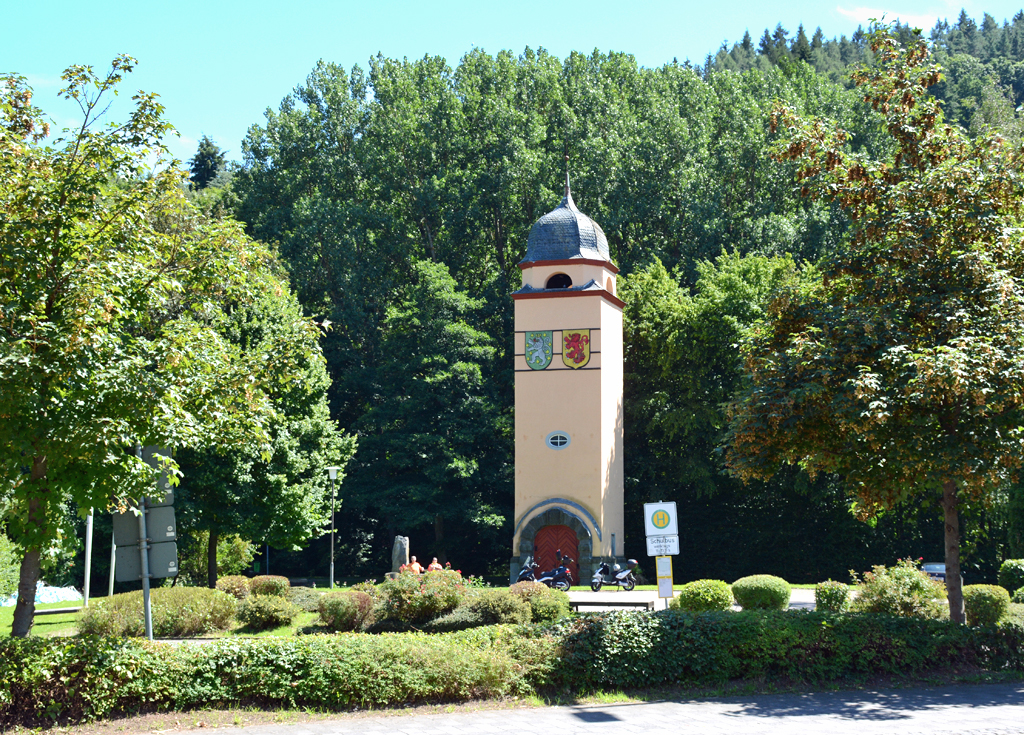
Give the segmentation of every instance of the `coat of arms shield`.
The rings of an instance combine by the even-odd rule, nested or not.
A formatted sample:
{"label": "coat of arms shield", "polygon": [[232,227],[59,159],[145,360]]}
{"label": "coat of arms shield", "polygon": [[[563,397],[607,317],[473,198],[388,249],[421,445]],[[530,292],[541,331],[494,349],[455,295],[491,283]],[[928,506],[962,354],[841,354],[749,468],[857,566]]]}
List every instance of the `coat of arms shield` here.
{"label": "coat of arms shield", "polygon": [[575,369],[583,367],[590,361],[590,329],[562,330],[563,351],[562,355],[564,364],[569,367]]}
{"label": "coat of arms shield", "polygon": [[534,370],[544,370],[550,363],[553,356],[553,331],[530,331],[525,333],[525,357],[527,365]]}

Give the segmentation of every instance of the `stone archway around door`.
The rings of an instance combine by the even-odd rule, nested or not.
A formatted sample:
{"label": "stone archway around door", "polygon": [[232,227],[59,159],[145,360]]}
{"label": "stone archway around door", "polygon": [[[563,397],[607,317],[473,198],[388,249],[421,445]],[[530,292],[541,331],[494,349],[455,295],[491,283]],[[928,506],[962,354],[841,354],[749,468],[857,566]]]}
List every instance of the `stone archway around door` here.
{"label": "stone archway around door", "polygon": [[593,572],[593,545],[591,533],[579,517],[560,508],[551,508],[533,517],[523,528],[520,535],[519,546],[520,556],[512,559],[511,570],[511,580],[515,579],[528,557],[534,556],[536,536],[539,530],[546,526],[567,526],[577,537],[577,554],[576,558],[577,568],[574,572],[574,585],[582,584],[583,577],[588,581]]}

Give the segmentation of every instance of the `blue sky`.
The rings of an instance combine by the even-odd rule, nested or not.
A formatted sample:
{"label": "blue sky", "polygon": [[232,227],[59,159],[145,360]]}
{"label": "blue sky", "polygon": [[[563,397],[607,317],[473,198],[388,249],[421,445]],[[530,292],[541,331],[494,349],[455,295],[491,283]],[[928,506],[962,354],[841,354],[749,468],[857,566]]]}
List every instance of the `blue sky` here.
{"label": "blue sky", "polygon": [[[4,9],[0,72],[17,72],[28,77],[37,94],[35,100],[61,127],[74,122],[74,109],[58,102],[59,74],[71,63],[91,64],[102,70],[117,53],[130,53],[140,64],[124,86],[122,99],[139,88],[159,93],[180,138],[171,142],[172,153],[183,159],[190,158],[202,133],[211,137],[234,158],[240,158],[240,143],[250,125],[262,122],[265,109],[275,107],[321,58],[350,67],[380,52],[387,56],[417,58],[427,54],[444,56],[452,66],[473,46],[492,52],[542,46],[561,58],[571,51],[614,50],[632,53],[643,66],[658,66],[675,58],[700,61],[724,41],[736,42],[747,28],[757,41],[763,30],[780,22],[792,33],[802,21],[810,32],[819,24],[827,37],[850,34],[859,24],[883,14],[929,28],[940,17],[954,21],[962,8],[979,21],[985,11],[1001,22],[1017,13],[1024,1],[990,0],[986,3],[913,0],[887,6],[875,0],[854,0],[833,4],[777,0],[773,2],[738,0],[729,3],[652,1],[627,3],[598,0],[570,4],[550,2],[355,2],[183,0],[162,3],[53,0],[49,2],[12,2]],[[121,119],[124,101],[110,111],[111,119]]]}

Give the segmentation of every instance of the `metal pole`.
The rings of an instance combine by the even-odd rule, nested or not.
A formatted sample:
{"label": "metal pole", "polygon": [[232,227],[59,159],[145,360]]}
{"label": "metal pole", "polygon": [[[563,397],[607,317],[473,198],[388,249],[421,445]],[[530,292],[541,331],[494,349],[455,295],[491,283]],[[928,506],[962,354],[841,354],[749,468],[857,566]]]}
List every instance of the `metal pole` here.
{"label": "metal pole", "polygon": [[116,558],[116,545],[112,532],[111,544],[110,571],[108,585],[108,598],[112,597],[114,589]]}
{"label": "metal pole", "polygon": [[146,518],[147,510],[145,506],[145,496],[141,496],[139,503],[139,527],[140,541],[139,545],[142,574],[145,631],[147,639],[153,641],[150,589],[150,579],[148,559],[148,543]]}
{"label": "metal pole", "polygon": [[333,477],[331,478],[332,494],[331,532],[330,549],[330,589],[334,589],[335,579],[335,558],[334,551],[335,529],[335,481]]}
{"label": "metal pole", "polygon": [[91,568],[93,531],[94,509],[90,508],[86,523],[85,565],[84,576],[84,606],[88,606],[90,596],[91,576]]}

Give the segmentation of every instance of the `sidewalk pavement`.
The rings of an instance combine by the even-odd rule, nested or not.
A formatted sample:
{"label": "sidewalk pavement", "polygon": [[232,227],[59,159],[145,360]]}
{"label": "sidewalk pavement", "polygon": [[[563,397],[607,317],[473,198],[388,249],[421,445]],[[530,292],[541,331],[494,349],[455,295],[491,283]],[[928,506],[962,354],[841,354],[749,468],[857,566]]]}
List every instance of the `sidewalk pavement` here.
{"label": "sidewalk pavement", "polygon": [[712,734],[749,735],[779,735],[797,733],[839,735],[934,735],[946,733],[961,735],[997,735],[1024,734],[1024,684],[989,684],[920,689],[786,694],[580,707],[568,706],[439,714],[370,716],[345,714],[336,719],[293,725],[264,725],[239,728],[244,735],[339,735],[349,733],[391,735],[572,735],[580,734],[637,735],[699,735]]}

